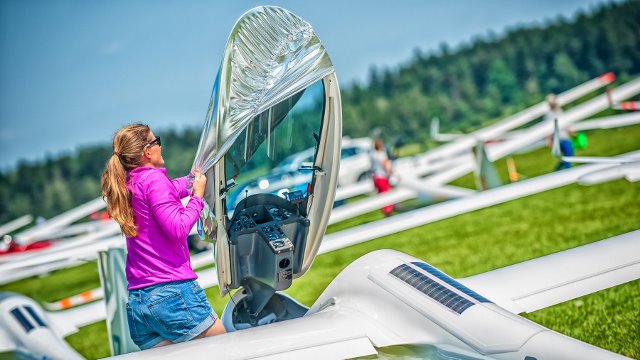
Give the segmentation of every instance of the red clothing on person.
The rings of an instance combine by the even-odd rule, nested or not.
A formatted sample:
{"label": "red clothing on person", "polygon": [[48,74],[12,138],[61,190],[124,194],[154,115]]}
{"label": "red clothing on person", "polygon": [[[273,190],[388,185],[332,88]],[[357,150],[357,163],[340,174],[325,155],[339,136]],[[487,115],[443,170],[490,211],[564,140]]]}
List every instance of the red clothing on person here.
{"label": "red clothing on person", "polygon": [[[387,177],[375,176],[374,174],[373,179],[374,185],[380,194],[381,193],[386,192],[390,190],[391,188],[389,181]],[[382,209],[383,213],[387,216],[389,216],[393,213],[394,205],[390,204],[385,206]]]}

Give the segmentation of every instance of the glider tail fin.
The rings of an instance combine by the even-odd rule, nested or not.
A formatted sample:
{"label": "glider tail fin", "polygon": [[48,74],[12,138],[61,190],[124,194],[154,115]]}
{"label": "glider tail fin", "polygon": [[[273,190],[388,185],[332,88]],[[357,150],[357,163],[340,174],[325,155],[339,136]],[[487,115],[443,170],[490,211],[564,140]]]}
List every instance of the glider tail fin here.
{"label": "glider tail fin", "polygon": [[434,140],[440,142],[448,142],[453,141],[462,136],[462,134],[440,133],[439,126],[439,118],[435,117],[431,119],[430,128],[430,137]]}
{"label": "glider tail fin", "polygon": [[439,120],[437,117],[433,117],[430,124],[430,136],[434,139],[436,139],[439,133]]}
{"label": "glider tail fin", "polygon": [[562,154],[560,144],[559,127],[557,118],[555,119],[554,120],[554,131],[552,137],[552,152],[553,156],[559,159],[563,158],[562,157]]}
{"label": "glider tail fin", "polygon": [[488,158],[484,145],[482,141],[478,141],[475,151],[477,168],[475,175],[476,186],[478,190],[485,190],[498,187],[502,185],[500,178],[494,165]]}
{"label": "glider tail fin", "polygon": [[98,259],[101,284],[104,291],[106,310],[106,320],[109,338],[111,352],[112,356],[119,355],[140,350],[131,339],[129,329],[127,318],[126,305],[128,296],[126,276],[124,271],[126,255],[124,248],[111,248],[107,251],[100,251]]}

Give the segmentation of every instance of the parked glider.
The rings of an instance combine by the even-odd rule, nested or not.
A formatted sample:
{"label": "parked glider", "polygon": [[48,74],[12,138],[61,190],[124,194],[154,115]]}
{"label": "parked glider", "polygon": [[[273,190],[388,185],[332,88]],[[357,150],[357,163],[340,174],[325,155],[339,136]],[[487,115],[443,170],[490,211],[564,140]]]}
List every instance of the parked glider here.
{"label": "parked glider", "polygon": [[[235,332],[231,334],[129,354],[121,358],[144,359],[173,359],[178,353],[193,359],[207,359],[213,352],[217,356],[232,359],[264,356],[341,358],[370,355],[385,351],[385,347],[395,345],[409,346],[415,356],[427,356],[426,350],[456,358],[497,359],[522,359],[528,356],[543,358],[618,358],[622,357],[546,329],[514,314],[533,311],[631,280],[637,279],[640,273],[640,230],[623,235],[465,278],[455,280],[419,259],[394,251],[382,250],[371,253],[349,265],[327,288],[303,317]],[[51,359],[76,359],[81,358],[62,340],[80,327],[106,318],[104,302],[97,302],[61,312],[46,312],[34,301],[22,295],[2,293],[0,300],[0,354],[12,352]],[[405,280],[390,272],[399,267],[408,269]],[[424,289],[411,285],[413,277],[425,283]],[[458,300],[460,313],[455,313],[453,299]],[[440,297],[435,296],[434,290],[444,292]]]}

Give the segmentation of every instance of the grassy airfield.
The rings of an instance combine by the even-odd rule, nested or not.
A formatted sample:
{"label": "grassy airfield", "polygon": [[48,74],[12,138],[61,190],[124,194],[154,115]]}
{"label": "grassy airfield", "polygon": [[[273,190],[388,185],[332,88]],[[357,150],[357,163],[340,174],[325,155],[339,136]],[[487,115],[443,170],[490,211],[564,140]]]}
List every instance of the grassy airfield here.
{"label": "grassy airfield", "polygon": [[[309,307],[335,276],[355,259],[371,251],[384,248],[396,249],[427,261],[453,277],[464,277],[593,242],[640,228],[640,184],[621,180],[589,187],[571,185],[436,222],[323,255],[318,256],[309,272],[296,282],[287,292]],[[640,358],[640,280],[632,282],[528,314],[524,316],[544,326],[594,345],[634,358]],[[61,270],[44,277],[35,277],[0,287],[0,291],[12,291],[22,293],[39,301],[52,301],[97,287],[99,283],[96,263],[89,263],[72,269]],[[640,149],[640,125],[618,129],[589,131],[589,147],[576,155],[612,155]],[[83,327],[79,333],[67,337],[67,341],[85,357],[92,359],[110,356],[105,322]],[[550,172],[556,163],[546,148],[529,153],[514,156],[518,171],[529,178]],[[333,232],[382,218],[382,214],[377,211],[330,226],[328,231]],[[228,298],[220,298],[218,287],[205,290],[215,311],[220,314]],[[473,181],[470,175],[454,181],[455,185],[472,187]],[[506,182],[506,165],[503,159],[495,164]],[[415,202],[399,204],[399,210],[415,208]]]}

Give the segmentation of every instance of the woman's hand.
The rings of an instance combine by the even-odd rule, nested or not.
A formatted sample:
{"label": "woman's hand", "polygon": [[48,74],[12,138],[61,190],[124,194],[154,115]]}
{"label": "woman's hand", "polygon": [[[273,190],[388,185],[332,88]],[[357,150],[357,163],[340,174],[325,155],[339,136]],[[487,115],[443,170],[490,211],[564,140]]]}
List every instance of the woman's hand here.
{"label": "woman's hand", "polygon": [[192,195],[195,196],[200,197],[202,198],[204,194],[205,189],[207,180],[205,175],[201,173],[200,169],[194,169],[193,173],[195,177],[193,183],[193,191]]}

